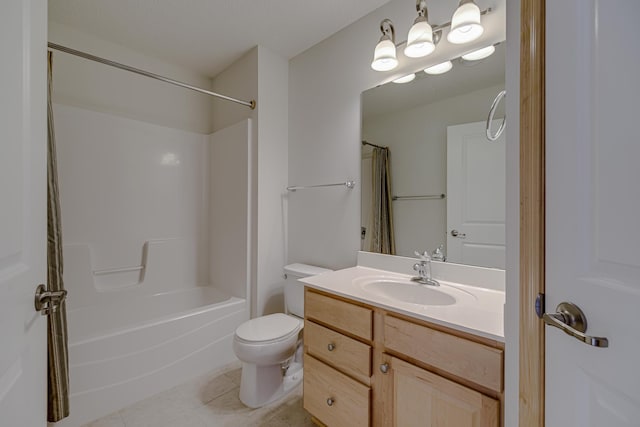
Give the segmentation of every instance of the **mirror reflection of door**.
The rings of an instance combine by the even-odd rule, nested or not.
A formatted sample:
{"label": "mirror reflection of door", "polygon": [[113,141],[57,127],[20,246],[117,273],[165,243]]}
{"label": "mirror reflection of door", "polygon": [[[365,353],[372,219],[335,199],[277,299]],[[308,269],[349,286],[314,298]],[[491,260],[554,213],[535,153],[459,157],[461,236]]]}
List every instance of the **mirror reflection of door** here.
{"label": "mirror reflection of door", "polygon": [[505,269],[505,191],[506,181],[505,136],[504,132],[496,141],[489,141],[486,137],[486,122],[476,122],[447,127],[447,239],[448,261],[456,263]]}

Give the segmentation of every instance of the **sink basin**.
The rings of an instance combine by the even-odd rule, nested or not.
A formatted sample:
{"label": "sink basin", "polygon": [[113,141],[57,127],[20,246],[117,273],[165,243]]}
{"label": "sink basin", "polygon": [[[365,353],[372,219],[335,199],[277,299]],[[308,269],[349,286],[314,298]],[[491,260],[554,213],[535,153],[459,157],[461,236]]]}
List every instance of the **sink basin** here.
{"label": "sink basin", "polygon": [[384,279],[378,280],[367,281],[361,284],[363,290],[385,298],[402,302],[421,305],[442,306],[451,305],[456,303],[456,298],[448,293],[442,290],[442,287],[433,287],[422,285],[416,283],[397,280]]}

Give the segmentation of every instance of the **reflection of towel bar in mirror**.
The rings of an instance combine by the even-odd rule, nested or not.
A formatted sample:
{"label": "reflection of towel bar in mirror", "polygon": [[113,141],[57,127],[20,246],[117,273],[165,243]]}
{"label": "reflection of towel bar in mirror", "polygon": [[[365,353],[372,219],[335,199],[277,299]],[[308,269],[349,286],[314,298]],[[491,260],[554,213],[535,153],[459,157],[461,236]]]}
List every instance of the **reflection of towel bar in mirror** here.
{"label": "reflection of towel bar in mirror", "polygon": [[297,190],[314,188],[325,187],[340,186],[344,186],[350,189],[353,189],[355,185],[355,181],[350,180],[348,181],[339,183],[329,184],[325,184],[306,186],[292,186],[286,187],[287,191],[295,192]]}
{"label": "reflection of towel bar in mirror", "polygon": [[437,200],[446,198],[445,194],[438,194],[436,195],[421,195],[399,196],[392,196],[392,200],[394,201],[399,200]]}

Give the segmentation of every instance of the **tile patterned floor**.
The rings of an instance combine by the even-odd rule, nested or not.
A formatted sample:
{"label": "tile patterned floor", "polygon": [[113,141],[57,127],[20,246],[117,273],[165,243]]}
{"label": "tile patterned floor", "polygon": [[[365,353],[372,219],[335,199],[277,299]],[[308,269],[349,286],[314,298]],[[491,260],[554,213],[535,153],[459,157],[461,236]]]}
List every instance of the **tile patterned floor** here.
{"label": "tile patterned floor", "polygon": [[244,406],[238,398],[240,378],[240,369],[236,365],[221,371],[216,371],[153,396],[114,413],[85,425],[84,427],[232,427],[310,427],[314,425],[302,407],[302,385],[284,398],[263,408],[251,409]]}

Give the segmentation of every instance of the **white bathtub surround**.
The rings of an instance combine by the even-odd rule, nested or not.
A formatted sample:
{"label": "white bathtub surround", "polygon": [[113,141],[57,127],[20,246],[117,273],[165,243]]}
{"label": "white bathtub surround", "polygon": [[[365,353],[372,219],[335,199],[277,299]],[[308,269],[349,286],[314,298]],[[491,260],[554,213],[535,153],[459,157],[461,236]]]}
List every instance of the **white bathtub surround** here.
{"label": "white bathtub surround", "polygon": [[250,285],[251,266],[249,252],[251,244],[251,217],[250,213],[251,199],[251,181],[252,119],[246,119],[210,135],[209,172],[209,213],[208,218],[209,244],[208,281],[231,295],[244,298],[250,294]]}
{"label": "white bathtub surround", "polygon": [[[193,286],[207,283],[208,267],[207,211],[208,195],[208,136],[64,105],[54,104],[54,111],[58,144],[58,161],[64,245],[90,245],[93,270],[99,270],[140,265],[143,260],[143,246],[146,241],[161,239],[181,239],[183,244],[181,257],[175,259],[171,267],[180,271],[180,284]],[[87,285],[92,282],[71,283],[65,278],[70,294],[70,306],[77,286]],[[67,256],[65,246],[65,270],[76,268]],[[133,282],[126,274],[121,283],[127,285]],[[117,287],[119,283],[107,283],[107,287]]]}
{"label": "white bathtub surround", "polygon": [[[360,252],[358,266],[327,273],[299,280],[311,287],[332,293],[447,327],[498,341],[504,342],[504,271],[479,267],[462,266],[457,264],[433,262],[433,277],[439,281],[442,286],[435,288],[425,286],[426,291],[434,290],[447,301],[439,305],[426,305],[407,302],[373,293],[365,289],[369,283],[381,280],[411,284],[410,278],[414,276],[412,267],[418,260],[410,258]],[[423,285],[413,284],[412,286],[420,287]]]}
{"label": "white bathtub surround", "polygon": [[70,244],[64,246],[65,266],[65,283],[74,290],[69,295],[69,308],[74,309],[101,304],[111,304],[122,300],[122,292],[126,292],[127,297],[137,297],[156,293],[173,291],[182,288],[195,286],[184,281],[182,259],[186,251],[184,239],[158,239],[143,242],[139,249],[139,257],[134,264],[124,265],[111,269],[100,268],[90,244]]}
{"label": "white bathtub surround", "polygon": [[302,407],[302,387],[298,387],[295,391],[282,400],[258,409],[249,409],[238,400],[238,391],[240,379],[240,369],[234,364],[227,368],[214,371],[130,406],[107,416],[85,425],[85,427],[141,427],[145,426],[162,427],[237,427],[241,426],[284,427],[313,427],[309,416]]}
{"label": "white bathtub surround", "polygon": [[[55,105],[58,138],[65,260],[65,282],[68,289],[71,415],[56,426],[75,427],[235,360],[231,345],[235,328],[249,318],[249,239],[246,232],[249,221],[249,165],[250,123],[246,121],[210,136],[179,130],[74,107]],[[244,185],[233,185],[233,193],[218,194],[211,180],[239,184],[244,173]],[[209,235],[212,216],[225,227],[213,236]],[[221,216],[219,206],[209,202],[219,198],[223,207],[233,211]],[[232,268],[215,276],[209,271],[212,263],[219,269]],[[222,255],[225,249],[232,249],[233,263]],[[222,259],[211,261],[213,255]]]}
{"label": "white bathtub surround", "polygon": [[208,371],[213,367],[226,365],[236,360],[232,350],[233,333],[237,325],[248,318],[248,310],[246,300],[227,296],[213,287],[197,287],[173,292],[128,299],[108,305],[70,310],[68,315],[70,343],[71,416],[55,426],[72,427],[109,413]]}

